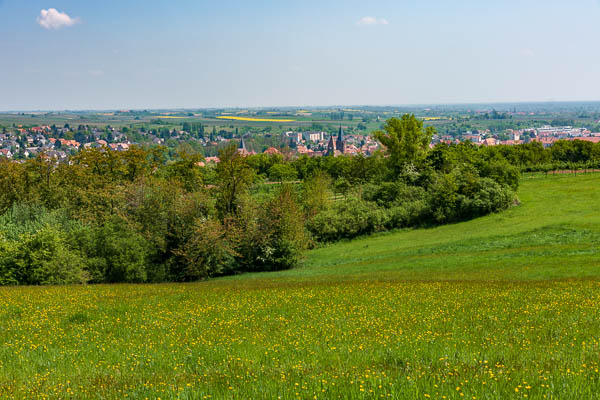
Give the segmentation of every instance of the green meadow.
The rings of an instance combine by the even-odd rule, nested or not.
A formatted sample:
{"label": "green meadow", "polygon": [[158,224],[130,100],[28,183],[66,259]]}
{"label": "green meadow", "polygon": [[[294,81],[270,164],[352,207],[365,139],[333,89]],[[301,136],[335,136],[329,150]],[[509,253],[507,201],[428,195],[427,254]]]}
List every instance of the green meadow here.
{"label": "green meadow", "polygon": [[384,398],[409,399],[600,399],[600,212],[600,174],[524,177],[519,193],[520,204],[506,211],[467,222],[428,229],[398,231],[309,250],[302,264],[293,270],[235,276],[191,284],[30,287],[0,288],[0,398],[145,399],[222,399],[361,399]]}

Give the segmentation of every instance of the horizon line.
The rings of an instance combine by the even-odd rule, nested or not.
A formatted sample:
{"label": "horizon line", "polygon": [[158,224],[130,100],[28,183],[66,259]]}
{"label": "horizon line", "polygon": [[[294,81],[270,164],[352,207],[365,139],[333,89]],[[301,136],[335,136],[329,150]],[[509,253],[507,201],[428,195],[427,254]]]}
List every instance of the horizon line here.
{"label": "horizon line", "polygon": [[203,110],[219,110],[224,109],[228,110],[251,109],[255,110],[280,108],[283,109],[299,109],[306,108],[319,109],[330,108],[353,107],[423,107],[456,106],[504,105],[533,104],[553,104],[596,103],[600,104],[600,100],[534,100],[532,101],[508,101],[486,102],[460,102],[438,103],[375,104],[343,104],[321,105],[270,106],[219,106],[197,107],[158,107],[154,108],[144,107],[137,108],[133,107],[98,108],[80,109],[24,109],[0,110],[0,114],[27,113],[54,113],[77,112],[125,111],[180,111]]}

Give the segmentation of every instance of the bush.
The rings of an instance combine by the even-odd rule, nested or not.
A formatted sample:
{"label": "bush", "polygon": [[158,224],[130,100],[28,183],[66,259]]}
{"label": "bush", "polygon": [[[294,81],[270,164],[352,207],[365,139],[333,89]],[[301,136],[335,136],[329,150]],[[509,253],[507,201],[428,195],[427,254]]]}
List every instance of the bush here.
{"label": "bush", "polygon": [[307,225],[308,229],[316,240],[326,242],[330,242],[346,238],[350,238],[382,230],[389,222],[389,214],[384,210],[378,209],[374,203],[367,202],[356,197],[350,197],[343,201],[336,202],[334,206],[319,213],[309,221]]}
{"label": "bush", "polygon": [[233,270],[236,254],[227,237],[227,233],[223,225],[217,219],[201,219],[199,218],[194,221],[192,228],[193,233],[187,242],[173,252],[180,259],[184,267],[179,273],[172,271],[172,277],[180,281],[191,281],[201,279],[205,279],[209,277]]}
{"label": "bush", "polygon": [[515,196],[508,186],[502,185],[491,179],[487,178],[481,178],[478,183],[477,191],[470,197],[463,197],[459,206],[461,219],[469,219],[478,217],[502,210],[508,208],[515,201]]}
{"label": "bush", "polygon": [[16,242],[2,239],[0,247],[0,282],[4,284],[25,284],[29,285],[86,283],[89,278],[84,269],[84,261],[79,253],[68,248],[64,233],[52,227],[46,226],[32,234],[27,233],[20,236]]}
{"label": "bush", "polygon": [[0,238],[0,284],[59,284],[82,283],[89,281],[89,277],[85,270],[85,262],[77,247],[72,245],[73,239],[84,226],[80,222],[70,219],[66,210],[60,209],[50,211],[41,206],[21,204],[14,204],[4,215],[0,216]]}
{"label": "bush", "polygon": [[388,208],[398,206],[407,203],[419,201],[425,199],[425,191],[422,187],[416,186],[410,186],[400,181],[395,182],[385,182],[378,185],[365,185],[363,192],[363,199],[370,202],[375,202],[380,206]]}
{"label": "bush", "polygon": [[511,165],[505,161],[496,161],[488,163],[484,162],[477,165],[478,170],[481,177],[492,179],[499,184],[507,186],[513,190],[517,189],[519,185],[520,175],[519,167]]}
{"label": "bush", "polygon": [[145,282],[148,278],[147,268],[150,249],[148,242],[138,233],[129,227],[124,220],[118,217],[114,217],[103,226],[96,228],[87,242],[88,270],[95,282],[105,282],[109,283],[124,282]]}
{"label": "bush", "polygon": [[394,206],[388,210],[389,219],[388,226],[391,229],[417,226],[424,223],[429,213],[429,206],[425,200],[421,199],[403,203],[402,205]]}
{"label": "bush", "polygon": [[459,169],[457,168],[450,173],[438,175],[433,185],[429,189],[428,193],[430,214],[434,221],[438,223],[454,222],[478,217],[507,208],[512,204],[515,198],[515,194],[508,185],[499,183],[489,178],[479,178],[474,171],[468,168]]}
{"label": "bush", "polygon": [[428,201],[431,221],[438,224],[455,221],[456,217],[457,207],[459,203],[459,186],[455,174],[451,173],[447,174],[439,173],[428,191]]}
{"label": "bush", "polygon": [[235,235],[237,236],[236,246],[238,266],[235,272],[258,271],[269,271],[287,269],[293,267],[299,262],[302,252],[307,246],[308,240],[305,234],[304,216],[292,187],[288,185],[283,185],[270,200],[263,204],[246,201],[235,221],[232,229],[236,229]]}
{"label": "bush", "polygon": [[18,272],[18,266],[15,259],[15,255],[17,254],[17,242],[7,240],[0,234],[0,285],[17,285],[20,283],[17,276]]}
{"label": "bush", "polygon": [[67,210],[61,209],[49,210],[44,207],[36,205],[31,205],[19,203],[15,203],[6,213],[0,216],[0,231],[7,240],[16,240],[24,234],[34,234],[45,227],[50,226],[70,236],[75,232],[82,228],[83,224],[69,217]]}
{"label": "bush", "polygon": [[304,181],[302,188],[302,202],[305,212],[308,217],[312,217],[320,211],[325,209],[331,206],[334,194],[331,188],[332,188],[333,183],[330,177],[326,174],[320,171]]}
{"label": "bush", "polygon": [[268,244],[263,250],[264,255],[263,258],[264,265],[269,267],[269,270],[279,270],[292,268],[300,261],[301,253],[307,246],[307,239],[305,233],[304,218],[292,186],[284,185],[267,205],[262,214],[263,224],[265,225],[268,239]]}

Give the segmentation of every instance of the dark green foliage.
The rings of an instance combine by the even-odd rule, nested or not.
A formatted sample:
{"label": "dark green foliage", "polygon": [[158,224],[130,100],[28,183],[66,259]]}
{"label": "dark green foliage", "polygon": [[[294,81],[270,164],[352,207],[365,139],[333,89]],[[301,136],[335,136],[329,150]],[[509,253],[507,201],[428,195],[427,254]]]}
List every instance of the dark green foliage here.
{"label": "dark green foliage", "polygon": [[291,181],[296,179],[298,174],[296,169],[292,166],[288,164],[275,164],[269,168],[268,173],[269,178],[274,181],[281,182],[287,181]]}
{"label": "dark green foliage", "polygon": [[392,169],[398,172],[407,164],[411,164],[420,165],[424,159],[426,155],[428,147],[435,132],[434,128],[430,127],[425,128],[422,120],[418,119],[413,115],[406,114],[400,118],[392,118],[386,121],[382,131],[375,132],[374,135],[387,149],[389,156],[389,163]]}
{"label": "dark green foliage", "polygon": [[308,241],[305,231],[303,213],[296,194],[290,185],[282,185],[270,199],[263,203],[252,202],[247,199],[235,219],[230,222],[230,229],[234,230],[236,239],[237,260],[240,266],[240,271],[262,271],[287,269],[293,267],[300,259],[301,251],[307,247]]}
{"label": "dark green foliage", "polygon": [[45,226],[33,233],[26,233],[19,236],[18,240],[10,240],[0,237],[0,284],[27,284],[31,285],[44,284],[58,284],[83,283],[87,281],[88,277],[84,269],[84,260],[78,252],[68,246],[65,234],[50,226]]}
{"label": "dark green foliage", "polygon": [[383,229],[388,219],[386,211],[378,207],[373,203],[367,202],[357,197],[351,196],[344,201],[337,202],[330,208],[324,210],[319,213],[310,220],[307,225],[309,230],[318,241],[329,242],[371,233]]}
{"label": "dark green foliage", "polygon": [[283,185],[280,189],[266,205],[262,214],[262,222],[264,226],[263,230],[266,238],[266,246],[263,251],[264,255],[262,258],[264,264],[268,270],[275,270],[288,269],[296,265],[300,259],[301,251],[307,247],[307,238],[305,234],[304,219],[296,194],[291,186]]}
{"label": "dark green foliage", "polygon": [[140,234],[131,229],[123,219],[114,217],[101,227],[94,230],[88,243],[88,247],[85,249],[88,256],[88,269],[95,282],[146,282],[148,277],[148,265],[147,260],[150,249],[149,244]]}
{"label": "dark green foliage", "polygon": [[236,253],[228,236],[224,226],[216,219],[196,219],[191,226],[191,234],[188,240],[179,248],[174,250],[174,254],[180,258],[182,267],[180,272],[173,277],[180,281],[191,281],[208,278],[212,276],[222,274],[228,272],[235,271],[235,259]]}
{"label": "dark green foliage", "polygon": [[233,143],[221,151],[219,155],[220,161],[217,167],[217,178],[218,182],[217,189],[217,208],[222,218],[238,213],[241,200],[251,186],[254,176],[254,172],[248,163],[247,159],[237,151],[235,144]]}
{"label": "dark green foliage", "polygon": [[84,259],[78,250],[69,245],[72,239],[77,236],[84,227],[79,222],[69,219],[65,210],[58,210],[50,211],[38,206],[15,205],[6,213],[0,217],[0,284],[53,284],[82,283],[87,281],[89,277],[85,271],[85,264]]}
{"label": "dark green foliage", "polygon": [[379,185],[368,185],[363,188],[363,198],[368,201],[374,202],[378,205],[388,208],[424,199],[426,190],[418,186],[412,186],[400,181],[394,182],[385,182]]}
{"label": "dark green foliage", "polygon": [[514,192],[519,185],[519,168],[523,162],[573,163],[583,157],[595,157],[594,146],[562,144],[553,154],[535,144],[516,148],[481,148],[470,144],[428,147],[432,132],[412,115],[387,121],[383,131],[376,134],[385,145],[387,154],[379,153],[372,156],[302,157],[290,160],[287,154],[247,156],[239,152],[235,143],[221,150],[218,164],[204,166],[201,155],[189,148],[176,152],[158,147],[148,150],[133,148],[126,152],[104,150],[83,150],[67,164],[57,164],[42,157],[19,164],[0,161],[0,278],[0,284],[27,284],[192,281],[218,275],[289,269],[298,263],[304,249],[320,242],[329,242],[392,229],[443,224],[477,217],[508,208],[515,200]]}

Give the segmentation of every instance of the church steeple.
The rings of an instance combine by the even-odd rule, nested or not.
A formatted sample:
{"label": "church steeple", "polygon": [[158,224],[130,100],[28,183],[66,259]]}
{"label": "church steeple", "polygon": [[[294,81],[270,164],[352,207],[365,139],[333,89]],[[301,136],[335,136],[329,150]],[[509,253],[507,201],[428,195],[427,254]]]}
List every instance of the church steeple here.
{"label": "church steeple", "polygon": [[330,155],[335,156],[336,148],[336,142],[334,139],[334,135],[331,135],[330,139],[327,146],[327,151],[326,155]]}
{"label": "church steeple", "polygon": [[336,142],[336,148],[340,153],[344,154],[346,149],[346,144],[345,140],[344,133],[342,126],[340,125],[338,136]]}
{"label": "church steeple", "polygon": [[246,146],[243,136],[242,135],[237,151],[238,153],[245,156],[250,154],[247,149]]}

